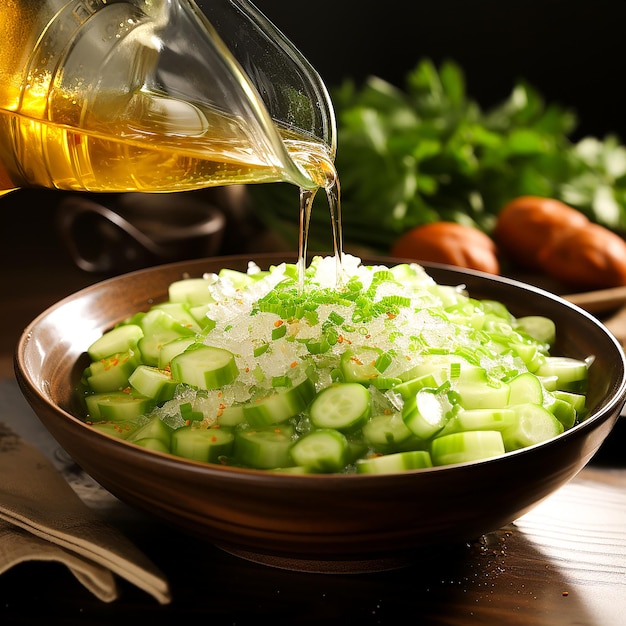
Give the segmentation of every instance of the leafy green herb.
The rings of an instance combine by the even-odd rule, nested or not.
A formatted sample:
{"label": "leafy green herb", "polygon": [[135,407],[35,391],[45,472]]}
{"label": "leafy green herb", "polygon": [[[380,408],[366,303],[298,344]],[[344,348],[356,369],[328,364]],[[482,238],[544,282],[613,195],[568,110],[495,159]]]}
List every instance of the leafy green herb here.
{"label": "leafy green herb", "polygon": [[[507,100],[487,111],[467,95],[463,71],[451,60],[438,68],[425,58],[407,76],[404,91],[374,76],[358,87],[348,79],[333,94],[338,123],[338,149],[336,164],[341,183],[344,236],[346,243],[358,244],[385,253],[400,234],[411,227],[431,221],[450,220],[475,226],[490,234],[500,208],[514,197],[527,194],[558,198],[585,213],[590,219],[621,233],[626,232],[626,149],[614,135],[601,140],[589,136],[575,143],[571,138],[577,124],[575,113],[555,104],[547,104],[539,93],[524,81],[517,82]],[[251,186],[251,192],[260,215],[272,227],[295,242],[298,225],[297,192],[288,184]],[[328,248],[331,230],[325,196],[319,193],[311,216],[310,249]]]}

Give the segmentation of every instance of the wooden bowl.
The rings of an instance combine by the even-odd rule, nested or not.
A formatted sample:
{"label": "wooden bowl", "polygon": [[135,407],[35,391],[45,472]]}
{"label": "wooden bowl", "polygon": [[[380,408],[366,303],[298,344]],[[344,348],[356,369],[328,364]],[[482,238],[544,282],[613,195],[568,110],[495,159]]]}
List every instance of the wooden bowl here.
{"label": "wooden bowl", "polygon": [[[349,572],[387,569],[409,563],[423,547],[469,541],[513,521],[576,475],[594,455],[616,422],[626,399],[625,356],[619,344],[600,322],[586,312],[540,289],[504,278],[433,264],[424,265],[438,284],[465,285],[473,298],[498,300],[506,304],[514,315],[545,315],[556,321],[558,337],[553,353],[579,358],[596,357],[590,371],[589,406],[592,410],[587,420],[548,442],[485,461],[413,471],[395,475],[293,475],[204,464],[158,453],[100,433],[76,417],[75,388],[86,361],[85,349],[115,323],[166,298],[168,284],[183,277],[218,271],[222,266],[245,271],[249,258],[239,256],[180,262],[130,273],[86,288],[52,306],[26,328],[18,344],[15,359],[16,377],[25,397],[48,430],[82,468],[117,497],[230,552],[261,563],[304,571]],[[254,260],[262,267],[292,258],[261,255]],[[377,258],[364,261],[391,264],[395,260]]]}

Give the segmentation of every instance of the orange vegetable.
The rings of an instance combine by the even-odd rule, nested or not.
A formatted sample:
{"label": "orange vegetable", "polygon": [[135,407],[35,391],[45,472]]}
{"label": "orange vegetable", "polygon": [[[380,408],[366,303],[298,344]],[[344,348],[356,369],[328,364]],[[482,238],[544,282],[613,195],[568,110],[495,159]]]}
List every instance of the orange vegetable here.
{"label": "orange vegetable", "polygon": [[399,237],[395,242],[390,251],[391,256],[417,261],[442,263],[481,271],[493,274],[498,274],[500,269],[495,242],[487,234],[475,228],[457,223],[440,221],[426,224],[412,228]]}
{"label": "orange vegetable", "polygon": [[626,242],[617,234],[599,224],[589,223],[585,227],[569,231],[540,250],[538,259],[547,274],[573,287],[584,289],[600,289],[626,285]]}
{"label": "orange vegetable", "polygon": [[493,234],[500,251],[518,267],[535,270],[560,281],[571,288],[586,289],[596,289],[607,288],[626,284],[626,242],[617,234],[605,227],[594,223],[577,210],[558,200],[534,196],[525,196],[514,199],[502,208]]}
{"label": "orange vegetable", "polygon": [[522,268],[538,270],[543,269],[539,256],[540,250],[569,231],[587,226],[590,222],[581,212],[558,200],[536,196],[523,196],[515,199],[504,206],[499,214],[493,235],[500,251],[504,254],[516,265]]}

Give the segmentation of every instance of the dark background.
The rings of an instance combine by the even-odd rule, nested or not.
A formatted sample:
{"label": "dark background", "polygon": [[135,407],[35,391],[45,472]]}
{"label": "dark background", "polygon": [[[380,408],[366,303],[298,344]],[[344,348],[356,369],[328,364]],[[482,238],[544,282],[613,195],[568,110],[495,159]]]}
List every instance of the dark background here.
{"label": "dark background", "polygon": [[329,86],[338,85],[346,76],[360,81],[371,73],[402,87],[406,73],[424,56],[438,63],[447,58],[457,62],[465,72],[468,94],[484,107],[493,106],[508,96],[517,80],[523,78],[538,90],[548,102],[554,102],[576,111],[579,123],[575,136],[616,134],[626,142],[624,82],[626,78],[626,0],[591,0],[583,2],[568,0],[446,0],[410,2],[327,0],[305,3],[292,0],[256,0],[257,7],[286,34],[315,67]]}
{"label": "dark background", "polygon": [[[406,74],[423,58],[428,57],[438,64],[445,59],[453,60],[464,69],[468,95],[486,109],[508,97],[516,81],[523,78],[538,90],[548,102],[557,103],[576,112],[579,121],[575,137],[617,135],[622,143],[626,143],[626,98],[623,84],[626,79],[626,0],[591,0],[583,2],[567,0],[422,0],[418,2],[386,2],[367,0],[319,0],[309,3],[296,0],[256,0],[255,5],[273,21],[313,64],[331,90],[349,77],[360,83],[369,75],[377,75],[402,88]],[[55,223],[55,210],[64,193],[44,190],[21,190],[0,198],[3,227],[0,231],[0,263],[7,276],[0,276],[2,286],[12,281],[12,271],[21,253],[30,258],[33,248],[53,245],[50,255],[70,263],[69,254],[59,239]],[[243,221],[239,218],[227,230],[240,245],[255,216],[249,216]],[[225,246],[224,252],[246,252],[244,248],[233,250]],[[78,283],[96,278],[78,276]]]}

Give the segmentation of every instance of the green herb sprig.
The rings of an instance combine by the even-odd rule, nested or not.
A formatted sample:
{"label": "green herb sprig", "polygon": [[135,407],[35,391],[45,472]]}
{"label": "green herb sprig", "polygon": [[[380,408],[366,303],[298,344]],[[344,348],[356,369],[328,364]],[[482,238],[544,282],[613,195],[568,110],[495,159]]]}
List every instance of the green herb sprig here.
{"label": "green herb sprig", "polygon": [[[443,62],[438,69],[429,59],[422,59],[407,76],[405,89],[399,89],[378,77],[370,77],[361,87],[348,79],[332,93],[338,121],[338,148],[336,164],[341,182],[344,240],[385,254],[399,235],[415,225],[441,220],[450,220],[475,226],[490,234],[500,208],[519,195],[536,195],[560,199],[586,214],[590,219],[620,233],[626,232],[626,149],[613,134],[602,139],[587,137],[577,141],[571,139],[577,125],[576,113],[557,104],[545,102],[540,93],[524,81],[517,82],[506,100],[487,111],[467,95],[464,73],[454,61]],[[250,190],[260,217],[271,227],[295,241],[298,226],[297,197],[291,185],[253,185]],[[318,194],[311,220],[310,249],[327,249],[330,239],[329,217],[324,193]]]}

